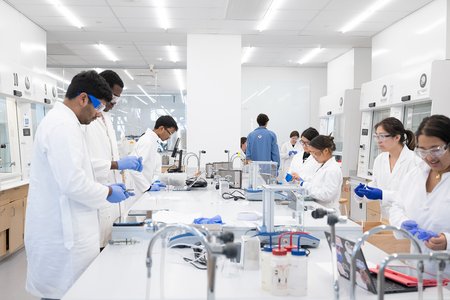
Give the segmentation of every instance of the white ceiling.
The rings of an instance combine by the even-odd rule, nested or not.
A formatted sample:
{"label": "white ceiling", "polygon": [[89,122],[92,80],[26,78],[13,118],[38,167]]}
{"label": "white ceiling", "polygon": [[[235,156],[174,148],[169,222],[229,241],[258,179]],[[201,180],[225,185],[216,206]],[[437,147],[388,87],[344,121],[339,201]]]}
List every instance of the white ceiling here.
{"label": "white ceiling", "polygon": [[[242,45],[255,47],[254,53],[246,66],[301,67],[296,62],[312,48],[321,47],[326,49],[304,67],[323,67],[329,61],[355,47],[370,47],[372,36],[425,5],[432,0],[394,0],[360,25],[353,31],[343,34],[337,31],[346,23],[375,2],[375,0],[284,0],[274,14],[273,21],[265,31],[259,32],[257,28],[271,4],[273,0],[60,0],[71,11],[79,18],[84,25],[81,29],[74,27],[46,0],[8,0],[7,2],[42,28],[47,31],[47,64],[49,68],[78,68],[71,72],[66,69],[65,74],[74,74],[77,70],[96,67],[116,69],[129,88],[127,92],[138,92],[136,84],[152,86],[151,76],[135,76],[148,71],[148,66],[153,65],[158,72],[158,92],[177,93],[178,89],[172,72],[162,69],[184,69],[186,65],[186,47],[187,33],[236,34],[242,35]],[[170,26],[167,31],[159,27],[156,3],[161,1],[166,7]],[[117,62],[108,61],[94,45],[99,42],[104,44],[119,58]],[[180,61],[175,63],[170,61],[167,49],[167,45],[173,45],[177,51]],[[127,69],[136,78],[133,82],[119,69]],[[62,69],[53,71],[62,73]]]}

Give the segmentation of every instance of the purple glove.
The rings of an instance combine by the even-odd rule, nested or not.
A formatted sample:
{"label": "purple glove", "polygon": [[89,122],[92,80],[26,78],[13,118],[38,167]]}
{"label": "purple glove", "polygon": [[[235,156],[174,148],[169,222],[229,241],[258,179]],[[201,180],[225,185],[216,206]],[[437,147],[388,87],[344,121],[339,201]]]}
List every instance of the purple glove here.
{"label": "purple glove", "polygon": [[360,189],[359,192],[361,194],[367,198],[367,199],[374,200],[382,200],[382,190],[380,189],[367,186],[363,189]]}
{"label": "purple glove", "polygon": [[417,232],[419,228],[417,222],[413,220],[407,220],[403,222],[402,221],[401,228],[407,231],[413,235],[414,236]]}
{"label": "purple glove", "polygon": [[362,193],[362,189],[363,190],[365,189],[365,185],[361,183],[354,189],[355,194],[360,197],[362,197],[365,195]]}
{"label": "purple glove", "polygon": [[432,231],[425,230],[420,228],[418,228],[416,234],[417,234],[417,238],[422,241],[427,241],[433,237],[437,237],[440,236]]}

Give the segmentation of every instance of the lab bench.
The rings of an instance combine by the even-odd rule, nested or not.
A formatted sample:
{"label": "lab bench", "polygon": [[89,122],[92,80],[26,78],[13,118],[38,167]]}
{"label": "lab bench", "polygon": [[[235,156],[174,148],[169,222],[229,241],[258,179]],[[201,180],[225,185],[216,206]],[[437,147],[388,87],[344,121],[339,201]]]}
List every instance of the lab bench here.
{"label": "lab bench", "polygon": [[0,261],[20,249],[24,246],[24,229],[25,213],[28,191],[28,181],[16,181],[16,182],[5,184],[1,186],[0,195]]}

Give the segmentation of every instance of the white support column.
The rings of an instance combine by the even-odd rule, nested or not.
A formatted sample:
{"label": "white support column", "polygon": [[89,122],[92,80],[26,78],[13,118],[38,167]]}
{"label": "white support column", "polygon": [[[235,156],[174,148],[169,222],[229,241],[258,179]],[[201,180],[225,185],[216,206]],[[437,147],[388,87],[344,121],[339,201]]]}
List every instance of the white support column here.
{"label": "white support column", "polygon": [[187,92],[186,113],[187,135],[187,146],[188,150],[196,153],[200,150],[206,150],[206,154],[202,158],[202,169],[206,162],[221,161],[227,161],[227,154],[223,153],[225,149],[238,150],[241,128],[241,35],[223,35],[189,34],[187,38]]}

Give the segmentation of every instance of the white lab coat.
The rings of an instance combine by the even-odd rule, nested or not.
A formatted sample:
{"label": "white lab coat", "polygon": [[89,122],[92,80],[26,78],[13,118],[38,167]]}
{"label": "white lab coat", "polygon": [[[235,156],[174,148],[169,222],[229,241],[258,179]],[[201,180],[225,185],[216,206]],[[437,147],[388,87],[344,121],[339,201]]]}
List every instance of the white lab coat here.
{"label": "white lab coat", "polygon": [[[441,179],[431,193],[427,193],[426,188],[426,182],[431,168],[423,161],[403,177],[398,191],[395,195],[390,212],[390,224],[400,227],[403,221],[408,220],[413,220],[417,222],[420,228],[438,233],[444,233],[447,240],[447,250],[450,250],[450,223],[449,219],[450,213],[450,173],[443,173]],[[428,253],[432,251],[425,246],[423,242],[419,242],[424,253]],[[446,273],[450,275],[450,267],[447,263]],[[431,271],[436,269],[429,267],[427,269]],[[396,238],[402,238],[397,233]]]}
{"label": "white lab coat", "polygon": [[309,182],[304,181],[303,185],[309,193],[310,196],[316,199],[318,203],[326,207],[335,209],[337,213],[340,213],[339,206],[339,201],[341,193],[341,189],[343,180],[342,175],[341,169],[339,165],[336,161],[334,155],[318,169]]}
{"label": "white lab coat", "polygon": [[153,182],[158,179],[161,173],[162,160],[160,155],[157,151],[159,146],[158,142],[159,138],[155,132],[151,129],[147,129],[144,135],[141,136],[138,141],[135,145],[131,155],[137,156],[143,158],[143,172],[130,171],[131,178],[134,182],[136,198],[139,198],[144,192],[148,190]]}
{"label": "white lab coat", "polygon": [[[303,158],[304,149],[303,148],[299,141],[294,146],[289,142],[291,141],[286,141],[281,147],[280,152],[281,164],[281,168],[280,177],[284,179],[286,174],[288,171],[290,167],[293,157],[299,156],[299,157]],[[293,155],[294,156],[289,156],[289,151],[297,151],[297,154]]]}
{"label": "white lab coat", "polygon": [[94,181],[94,176],[92,167],[81,126],[73,111],[62,103],[56,102],[54,107],[42,121],[37,130],[34,143],[30,175],[29,190],[25,223],[25,245],[28,263],[26,288],[28,292],[39,297],[60,299],[99,253],[99,230],[97,210],[107,204],[108,187]]}
{"label": "white lab coat", "polygon": [[296,173],[305,181],[310,181],[316,172],[321,166],[321,164],[316,161],[311,154],[304,162],[303,159],[303,154],[302,156],[296,155],[293,159],[290,167],[288,171],[291,174]]}
{"label": "white lab coat", "polygon": [[[111,170],[111,161],[117,161],[119,158],[118,147],[114,129],[111,120],[110,112],[103,112],[101,117],[98,118],[90,124],[84,127],[85,131],[86,142],[94,169],[95,177],[96,181],[103,184],[108,185],[122,182],[121,176],[118,170]],[[100,228],[100,243],[101,247],[105,247],[111,238],[111,235],[113,223],[120,215],[120,211],[119,207],[122,203],[116,204],[109,203],[108,207],[99,210],[98,213]]]}
{"label": "white lab coat", "polygon": [[373,169],[373,181],[368,184],[370,186],[382,189],[383,199],[381,203],[382,213],[382,217],[385,219],[389,219],[389,210],[394,200],[394,194],[398,189],[400,182],[405,175],[407,173],[415,167],[421,161],[419,157],[405,145],[402,150],[398,159],[392,171],[390,170],[389,153],[385,152],[380,153],[375,159]]}

